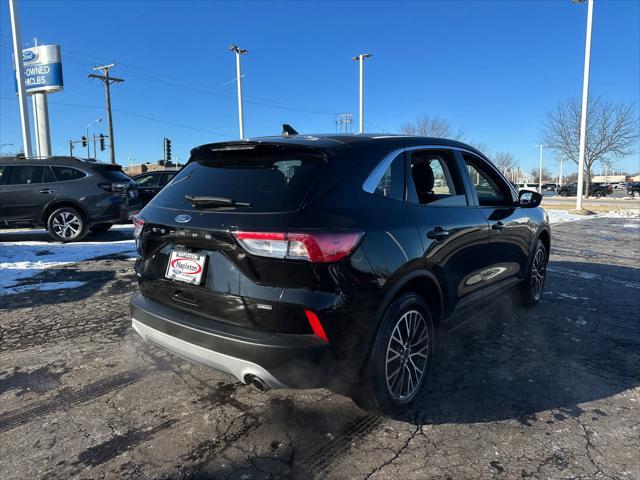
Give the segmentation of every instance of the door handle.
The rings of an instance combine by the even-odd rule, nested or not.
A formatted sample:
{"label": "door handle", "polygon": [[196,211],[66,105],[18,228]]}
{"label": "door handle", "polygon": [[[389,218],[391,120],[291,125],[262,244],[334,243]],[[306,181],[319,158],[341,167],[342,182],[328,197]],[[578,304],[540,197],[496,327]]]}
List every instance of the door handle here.
{"label": "door handle", "polygon": [[428,232],[427,234],[427,238],[438,241],[441,241],[447,238],[450,234],[449,230],[445,230],[440,227],[437,227],[433,230]]}
{"label": "door handle", "polygon": [[494,224],[492,224],[491,228],[494,230],[498,231],[502,231],[505,227],[505,225],[503,222],[499,221]]}
{"label": "door handle", "polygon": [[39,193],[47,194],[51,194],[55,192],[51,189],[42,189],[44,190],[40,190]]}

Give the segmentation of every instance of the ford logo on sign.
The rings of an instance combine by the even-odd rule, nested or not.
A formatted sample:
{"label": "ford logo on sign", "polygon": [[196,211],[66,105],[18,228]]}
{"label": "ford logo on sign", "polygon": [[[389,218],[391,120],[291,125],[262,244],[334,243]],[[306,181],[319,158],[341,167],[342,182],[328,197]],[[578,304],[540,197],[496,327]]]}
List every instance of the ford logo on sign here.
{"label": "ford logo on sign", "polygon": [[190,221],[191,220],[191,216],[189,215],[179,215],[175,217],[175,221],[179,223],[186,223]]}
{"label": "ford logo on sign", "polygon": [[25,63],[36,61],[38,57],[38,55],[36,52],[28,50],[29,51],[23,51],[23,62],[27,62]]}

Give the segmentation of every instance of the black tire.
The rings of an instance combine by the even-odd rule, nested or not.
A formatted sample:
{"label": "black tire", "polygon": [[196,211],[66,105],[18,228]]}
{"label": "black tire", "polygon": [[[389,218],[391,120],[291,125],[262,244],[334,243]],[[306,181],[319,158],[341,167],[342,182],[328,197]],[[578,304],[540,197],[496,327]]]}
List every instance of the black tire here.
{"label": "black tire", "polygon": [[635,198],[640,198],[640,191],[636,191],[638,190],[632,192],[632,196]]}
{"label": "black tire", "polygon": [[47,218],[47,229],[52,238],[57,241],[65,243],[81,240],[87,233],[87,224],[86,220],[82,214],[78,209],[71,207],[62,207],[53,211]]}
{"label": "black tire", "polygon": [[113,223],[99,223],[93,225],[89,227],[90,231],[94,233],[100,233],[108,231],[113,225]]}
{"label": "black tire", "polygon": [[599,191],[596,191],[595,193],[595,197],[598,198],[600,198],[604,196],[603,192]]}
{"label": "black tire", "polygon": [[562,191],[558,194],[563,197],[567,197],[568,195],[569,194],[565,191]]}
{"label": "black tire", "polygon": [[542,241],[538,240],[535,245],[528,262],[528,265],[525,277],[518,290],[518,295],[519,303],[525,306],[531,307],[539,304],[542,298],[546,281],[546,275],[548,259],[547,249]]}
{"label": "black tire", "polygon": [[[362,408],[378,413],[389,414],[397,414],[406,411],[416,401],[424,385],[434,346],[434,332],[433,321],[427,305],[421,296],[414,293],[405,293],[396,298],[388,307],[382,319],[366,361],[362,369],[358,386],[352,394],[353,401]],[[398,340],[405,340],[404,345]]]}

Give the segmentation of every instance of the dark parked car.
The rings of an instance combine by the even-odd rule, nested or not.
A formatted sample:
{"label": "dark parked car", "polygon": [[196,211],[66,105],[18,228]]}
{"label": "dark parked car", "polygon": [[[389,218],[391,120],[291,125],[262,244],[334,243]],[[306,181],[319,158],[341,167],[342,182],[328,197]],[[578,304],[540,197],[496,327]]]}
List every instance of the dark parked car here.
{"label": "dark parked car", "polygon": [[178,171],[177,169],[175,170],[164,170],[144,173],[131,178],[138,184],[138,193],[143,206],[147,204],[159,191],[171,181]]}
{"label": "dark parked car", "polygon": [[635,198],[640,198],[640,182],[630,182],[627,187],[626,190],[629,195],[634,197]]}
{"label": "dark parked car", "polygon": [[55,157],[31,159],[0,157],[0,226],[44,226],[55,240],[65,242],[81,240],[89,231],[98,232],[106,231],[116,222],[125,220],[141,209],[137,194],[137,184],[123,173],[120,166],[83,160],[72,157]]}
{"label": "dark parked car", "polygon": [[518,192],[485,156],[470,146],[454,141],[423,137],[354,135],[305,136],[295,135],[206,145],[193,149],[188,165],[133,219],[139,257],[135,265],[141,292],[131,299],[132,327],[147,341],[230,374],[261,389],[327,387],[352,396],[358,404],[376,411],[391,412],[405,409],[419,395],[434,350],[435,330],[448,331],[513,289],[522,303],[533,306],[542,300],[551,233],[539,192]]}
{"label": "dark parked car", "polygon": [[[589,186],[589,196],[594,196],[600,198],[609,195],[613,193],[611,186],[607,184],[603,183],[591,183]],[[573,183],[560,186],[556,190],[556,194],[564,197],[571,196],[577,196],[577,183]],[[586,190],[586,186],[585,184],[584,190]]]}

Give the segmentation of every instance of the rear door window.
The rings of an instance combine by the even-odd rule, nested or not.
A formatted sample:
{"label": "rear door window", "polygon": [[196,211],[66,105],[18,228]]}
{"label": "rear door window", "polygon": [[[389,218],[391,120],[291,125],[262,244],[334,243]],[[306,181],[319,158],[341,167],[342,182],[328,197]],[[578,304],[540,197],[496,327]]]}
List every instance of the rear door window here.
{"label": "rear door window", "polygon": [[149,174],[136,178],[135,180],[139,187],[153,187],[157,186],[161,175],[153,174]]}
{"label": "rear door window", "polygon": [[453,155],[450,150],[418,150],[411,153],[410,173],[408,175],[408,200],[414,203],[445,206],[467,206],[467,201],[462,182],[458,174]]}
{"label": "rear door window", "polygon": [[325,165],[325,158],[306,149],[268,145],[258,145],[235,150],[208,150],[196,151],[190,161],[173,180],[171,184],[162,190],[153,200],[153,204],[171,208],[194,209],[190,201],[186,200],[185,195],[200,197],[219,197],[249,205],[237,207],[237,211],[265,212],[280,212],[294,210],[298,208],[322,172]]}
{"label": "rear door window", "polygon": [[45,172],[45,166],[40,166],[25,165],[21,166],[14,166],[9,173],[9,177],[7,183],[9,185],[32,184],[43,183],[43,179]]}

